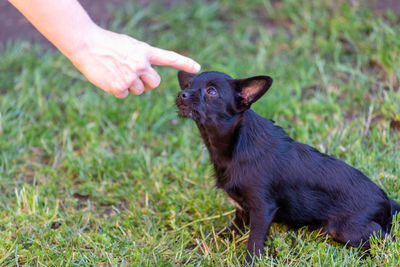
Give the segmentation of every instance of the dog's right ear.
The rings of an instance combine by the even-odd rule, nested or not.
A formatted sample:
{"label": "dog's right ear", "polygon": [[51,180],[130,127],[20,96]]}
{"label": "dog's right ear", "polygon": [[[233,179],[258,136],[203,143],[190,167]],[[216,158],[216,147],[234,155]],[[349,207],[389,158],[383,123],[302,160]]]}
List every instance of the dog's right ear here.
{"label": "dog's right ear", "polygon": [[244,79],[239,79],[233,80],[236,88],[235,88],[238,94],[237,97],[237,108],[242,111],[247,109],[262,96],[267,92],[271,85],[273,81],[271,77],[267,76],[257,76]]}
{"label": "dog's right ear", "polygon": [[179,71],[178,74],[178,78],[179,84],[182,90],[186,89],[187,86],[192,78],[196,76],[197,75],[193,74],[183,71]]}

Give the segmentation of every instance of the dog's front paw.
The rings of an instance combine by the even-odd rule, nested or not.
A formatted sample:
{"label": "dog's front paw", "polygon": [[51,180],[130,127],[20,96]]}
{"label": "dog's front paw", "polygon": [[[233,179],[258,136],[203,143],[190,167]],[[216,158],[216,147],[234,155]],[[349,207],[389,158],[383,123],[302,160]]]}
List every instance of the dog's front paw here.
{"label": "dog's front paw", "polygon": [[245,266],[249,266],[253,267],[257,261],[257,258],[253,255],[252,257],[248,252],[245,259],[244,267]]}
{"label": "dog's front paw", "polygon": [[243,229],[241,229],[235,224],[233,223],[226,227],[225,227],[218,232],[218,236],[221,238],[227,238],[231,241],[235,239],[235,237],[238,237],[243,235],[244,234]]}

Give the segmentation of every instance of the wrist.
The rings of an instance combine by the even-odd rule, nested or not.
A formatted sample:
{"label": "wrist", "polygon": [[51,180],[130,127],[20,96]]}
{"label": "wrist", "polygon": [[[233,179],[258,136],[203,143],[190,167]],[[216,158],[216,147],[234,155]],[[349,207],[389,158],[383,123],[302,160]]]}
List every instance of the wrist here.
{"label": "wrist", "polygon": [[89,49],[93,44],[93,41],[99,33],[99,31],[105,31],[93,22],[91,20],[89,23],[85,23],[85,27],[81,28],[72,34],[69,44],[66,47],[58,49],[74,64],[82,56],[80,55],[86,54]]}

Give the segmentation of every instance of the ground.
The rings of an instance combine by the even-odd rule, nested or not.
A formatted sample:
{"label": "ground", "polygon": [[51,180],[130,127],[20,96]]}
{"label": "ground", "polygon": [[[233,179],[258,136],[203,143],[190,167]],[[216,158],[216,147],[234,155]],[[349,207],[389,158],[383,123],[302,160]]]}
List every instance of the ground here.
{"label": "ground", "polygon": [[[18,40],[0,50],[0,266],[36,265],[53,266],[172,266],[179,265],[202,266],[235,266],[244,261],[247,235],[229,240],[217,235],[232,220],[234,209],[222,191],[216,190],[207,152],[193,122],[178,118],[174,101],[179,88],[174,69],[157,67],[163,81],[158,89],[121,100],[103,92],[88,83],[66,58],[55,51]],[[274,77],[274,83],[268,93],[254,105],[255,111],[265,117],[274,119],[294,139],[312,145],[321,151],[342,159],[364,172],[392,198],[400,202],[400,104],[400,40],[400,18],[394,4],[385,12],[381,7],[385,1],[364,6],[362,1],[299,0],[271,1],[178,1],[129,1],[105,8],[99,1],[85,1],[94,19],[111,29],[131,35],[157,46],[178,51],[199,61],[204,70],[225,71],[235,78],[266,74]],[[260,266],[282,265],[307,266],[395,266],[400,260],[400,231],[397,219],[392,233],[398,239],[372,240],[371,250],[367,251],[338,244],[322,233],[304,228],[295,231],[274,223]],[[10,35],[27,37],[31,30],[23,30],[28,25],[5,3],[0,3],[0,37],[9,40]],[[18,23],[11,22],[15,15]]]}

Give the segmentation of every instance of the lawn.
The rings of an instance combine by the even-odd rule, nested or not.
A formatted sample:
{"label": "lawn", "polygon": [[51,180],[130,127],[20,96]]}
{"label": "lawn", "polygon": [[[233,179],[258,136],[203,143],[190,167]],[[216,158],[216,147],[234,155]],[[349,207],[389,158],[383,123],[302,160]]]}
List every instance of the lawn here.
{"label": "lawn", "polygon": [[[161,86],[155,90],[121,100],[103,92],[93,86],[59,53],[42,49],[29,43],[19,43],[1,48],[0,57],[0,266],[28,265],[33,266],[170,266],[179,265],[202,266],[237,266],[244,260],[248,233],[231,241],[217,236],[233,217],[234,208],[228,201],[223,192],[216,189],[208,154],[193,121],[178,118],[174,101],[179,89],[175,70],[163,67],[156,68],[162,77]],[[127,4],[125,8],[114,8],[111,28],[163,48],[172,49],[192,57],[201,63],[204,71],[212,70],[223,71],[236,78],[267,74],[274,78],[274,84],[268,93],[254,105],[253,109],[265,117],[273,119],[294,139],[312,145],[321,151],[342,159],[364,172],[394,199],[400,202],[400,16],[389,12],[379,17],[356,1],[350,2],[325,0],[249,1],[163,1],[173,3]],[[397,240],[372,241],[370,252],[344,246],[319,232],[306,229],[292,230],[274,223],[265,248],[266,255],[259,265],[328,266],[393,266],[400,261],[400,231],[398,221],[393,232]]]}

